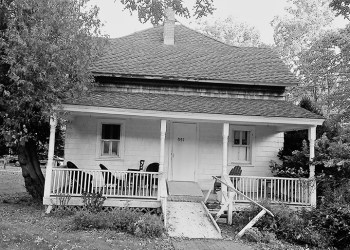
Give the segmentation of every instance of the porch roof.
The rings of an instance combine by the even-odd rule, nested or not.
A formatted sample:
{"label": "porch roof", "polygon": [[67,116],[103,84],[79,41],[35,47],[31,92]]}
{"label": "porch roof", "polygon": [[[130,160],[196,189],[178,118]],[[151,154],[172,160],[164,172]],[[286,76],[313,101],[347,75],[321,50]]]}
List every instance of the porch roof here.
{"label": "porch roof", "polygon": [[296,106],[286,101],[255,99],[227,98],[196,96],[188,96],[172,94],[135,93],[119,92],[114,92],[96,91],[87,96],[81,97],[77,99],[66,102],[66,104],[112,108],[135,110],[173,112],[209,114],[249,116],[264,117],[292,118],[315,119],[323,120],[323,117]]}

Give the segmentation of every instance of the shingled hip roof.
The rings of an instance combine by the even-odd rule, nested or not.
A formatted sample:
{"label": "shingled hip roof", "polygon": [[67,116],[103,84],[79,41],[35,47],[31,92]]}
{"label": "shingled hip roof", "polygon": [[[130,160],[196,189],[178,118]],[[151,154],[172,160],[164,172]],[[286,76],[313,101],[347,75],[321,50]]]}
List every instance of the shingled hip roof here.
{"label": "shingled hip roof", "polygon": [[91,71],[96,75],[102,74],[103,75],[133,77],[150,77],[164,79],[186,80],[197,81],[220,81],[235,82],[249,84],[261,84],[287,86],[297,84],[297,80],[291,73],[275,52],[273,52],[270,48],[238,47],[228,45],[206,36],[196,31],[190,29],[182,25],[175,25],[175,45],[164,45],[163,40],[163,26],[152,28],[123,37],[110,40],[110,45],[104,55],[91,67]]}
{"label": "shingled hip roof", "polygon": [[233,115],[269,117],[301,118],[318,119],[323,119],[322,117],[285,101],[265,100],[257,99],[224,98],[212,97],[190,96],[162,94],[137,93],[96,91],[87,96],[71,101],[66,102],[66,104],[100,107],[141,110],[158,111],[195,113],[210,114]]}

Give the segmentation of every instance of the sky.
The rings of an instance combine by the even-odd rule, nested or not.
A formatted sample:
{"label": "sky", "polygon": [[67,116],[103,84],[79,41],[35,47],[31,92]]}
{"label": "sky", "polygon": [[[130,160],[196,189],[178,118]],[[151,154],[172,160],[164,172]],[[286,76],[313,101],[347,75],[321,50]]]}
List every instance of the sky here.
{"label": "sky", "polygon": [[[287,0],[214,0],[214,5],[216,9],[213,15],[210,17],[211,19],[224,18],[231,16],[236,20],[241,22],[245,22],[250,25],[255,27],[259,30],[262,42],[269,44],[273,44],[273,30],[270,24],[275,15],[283,15],[285,6],[288,6]],[[100,7],[100,20],[104,23],[103,32],[112,38],[124,36],[153,26],[150,24],[141,24],[138,20],[137,13],[135,13],[131,16],[129,10],[123,10],[123,6],[120,2],[120,0],[93,0],[90,2]],[[176,17],[180,22],[190,27],[193,26],[193,20],[184,19],[180,17]],[[192,8],[193,4],[190,3],[194,0],[184,0],[185,3]],[[340,20],[338,25],[342,26],[342,20]]]}

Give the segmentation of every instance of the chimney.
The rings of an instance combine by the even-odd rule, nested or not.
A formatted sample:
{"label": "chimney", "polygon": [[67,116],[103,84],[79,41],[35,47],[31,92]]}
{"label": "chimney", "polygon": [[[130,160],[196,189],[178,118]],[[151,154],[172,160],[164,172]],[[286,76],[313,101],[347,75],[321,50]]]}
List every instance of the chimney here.
{"label": "chimney", "polygon": [[174,39],[175,21],[175,17],[174,10],[170,7],[168,7],[165,11],[164,31],[163,34],[164,44],[167,45],[174,45]]}

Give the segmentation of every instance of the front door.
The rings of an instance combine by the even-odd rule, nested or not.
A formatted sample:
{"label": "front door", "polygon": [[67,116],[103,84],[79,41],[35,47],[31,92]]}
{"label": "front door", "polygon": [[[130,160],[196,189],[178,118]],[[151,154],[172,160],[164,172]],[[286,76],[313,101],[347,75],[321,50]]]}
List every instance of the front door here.
{"label": "front door", "polygon": [[172,179],[175,181],[195,181],[196,157],[197,133],[197,125],[189,123],[173,123],[172,163]]}

